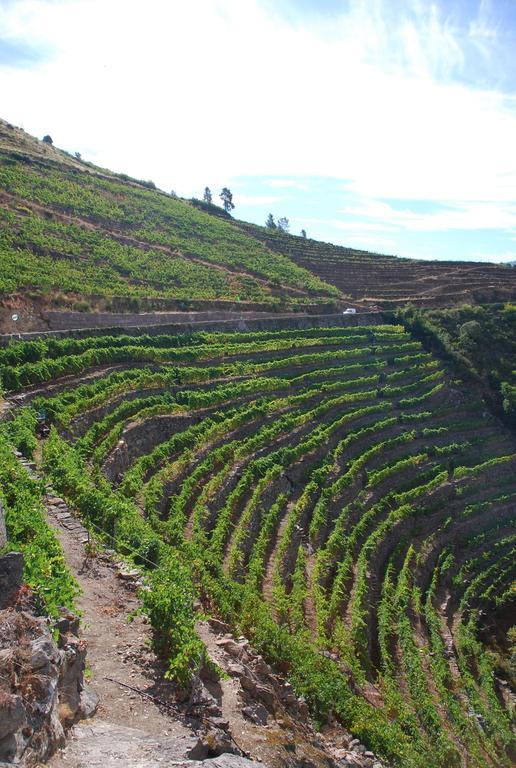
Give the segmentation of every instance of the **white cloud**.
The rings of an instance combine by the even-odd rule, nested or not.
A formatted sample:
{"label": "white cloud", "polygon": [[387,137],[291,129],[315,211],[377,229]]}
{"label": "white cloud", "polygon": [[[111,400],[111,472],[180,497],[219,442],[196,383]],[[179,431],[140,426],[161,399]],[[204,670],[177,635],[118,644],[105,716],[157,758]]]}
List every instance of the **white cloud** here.
{"label": "white cloud", "polygon": [[496,203],[485,201],[474,201],[449,206],[435,212],[417,212],[397,209],[384,202],[370,199],[345,207],[342,212],[348,219],[341,223],[342,228],[351,227],[359,221],[360,226],[383,229],[387,231],[400,230],[418,232],[457,230],[516,230],[516,203]]}
{"label": "white cloud", "polygon": [[[303,219],[307,224],[313,226],[317,225],[330,226],[333,228],[348,232],[346,233],[359,231],[363,233],[367,233],[370,237],[372,232],[385,233],[396,228],[390,222],[381,220],[377,221],[373,220],[369,221],[365,220],[355,213],[346,216],[348,217],[342,219],[336,218],[325,218],[311,217]],[[360,209],[350,209],[347,210],[357,211]]]}
{"label": "white cloud", "polygon": [[360,228],[355,228],[355,231],[350,232],[346,244],[347,247],[386,254],[387,253],[397,255],[397,246],[394,240],[383,236],[371,235],[370,231],[365,231]]}
{"label": "white cloud", "polygon": [[[148,0],[145,4],[132,0],[20,0],[0,7],[1,34],[24,37],[56,50],[54,58],[32,70],[0,70],[1,115],[40,136],[50,132],[56,143],[104,166],[154,180],[160,186],[188,196],[219,179],[224,183],[242,177],[270,177],[269,185],[280,189],[298,178],[314,176],[346,179],[350,191],[370,207],[355,214],[388,230],[474,227],[480,220],[488,227],[513,227],[515,214],[511,205],[516,199],[516,96],[472,88],[456,80],[466,65],[466,48],[479,39],[487,58],[495,35],[485,5],[465,34],[436,12],[434,4],[411,0],[404,18],[393,21],[388,0],[352,0],[347,12],[335,18],[292,23],[270,11],[270,6],[257,0]],[[453,210],[426,215],[395,211],[374,200],[379,198],[427,200],[450,204]]]}

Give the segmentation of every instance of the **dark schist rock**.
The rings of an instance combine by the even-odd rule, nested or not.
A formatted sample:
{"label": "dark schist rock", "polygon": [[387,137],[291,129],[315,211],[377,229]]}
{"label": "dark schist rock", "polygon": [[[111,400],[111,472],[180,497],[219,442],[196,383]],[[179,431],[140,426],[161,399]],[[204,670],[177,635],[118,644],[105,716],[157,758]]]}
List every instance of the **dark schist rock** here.
{"label": "dark schist rock", "polygon": [[6,608],[13,600],[23,584],[23,567],[24,563],[22,553],[10,552],[0,557],[0,610]]}
{"label": "dark schist rock", "polygon": [[[57,644],[45,619],[31,614],[23,606],[17,605],[0,610],[0,765],[30,765],[45,761],[64,743],[66,730],[78,720],[94,713],[98,702],[97,697],[84,683],[86,647],[73,631],[77,629],[77,619],[66,612],[58,623],[61,630]],[[11,573],[10,582],[16,582]]]}
{"label": "dark schist rock", "polygon": [[250,760],[244,757],[228,753],[206,760],[199,764],[205,768],[266,768],[261,762]]}

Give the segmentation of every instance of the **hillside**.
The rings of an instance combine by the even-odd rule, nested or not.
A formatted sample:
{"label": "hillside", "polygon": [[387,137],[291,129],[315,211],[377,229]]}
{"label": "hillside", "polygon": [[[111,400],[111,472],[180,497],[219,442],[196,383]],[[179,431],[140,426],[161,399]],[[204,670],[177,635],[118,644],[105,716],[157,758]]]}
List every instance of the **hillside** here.
{"label": "hillside", "polygon": [[138,309],[140,300],[147,300],[146,306],[167,307],[167,300],[210,302],[218,300],[269,307],[312,303],[338,296],[338,291],[280,254],[271,252],[259,241],[242,232],[231,220],[206,214],[187,202],[150,188],[149,183],[139,182],[98,169],[32,137],[2,121],[0,125],[0,249],[2,261],[0,295],[20,293],[43,296],[48,304],[82,309],[99,308],[111,309],[113,304]]}
{"label": "hillside", "polygon": [[[516,299],[516,270],[504,266],[461,262],[433,262],[404,259],[345,248],[285,234],[234,219],[213,205],[207,213],[190,201],[179,199],[154,188],[152,182],[140,181],[96,167],[43,142],[0,120],[0,252],[2,263],[0,278],[0,332],[12,332],[11,314],[18,314],[17,330],[126,324],[122,316],[109,321],[109,314],[200,311],[245,313],[326,312],[350,302],[361,310],[395,308],[408,302],[425,308],[470,303]],[[167,322],[167,317],[156,317],[156,322]]]}
{"label": "hillside", "polygon": [[475,302],[502,301],[516,298],[516,270],[508,266],[470,262],[425,261],[414,259],[404,259],[371,252],[347,248],[296,236],[285,236],[281,233],[251,224],[239,223],[244,231],[262,241],[267,247],[288,257],[297,264],[337,287],[343,295],[353,301],[359,301],[366,306],[388,309],[408,303],[424,307],[450,306]]}
{"label": "hillside", "polygon": [[205,609],[226,621],[272,664],[286,673],[319,722],[331,714],[390,766],[441,768],[445,766],[510,766],[509,675],[499,659],[479,641],[478,631],[492,623],[506,628],[513,604],[516,449],[514,438],[486,413],[482,402],[399,325],[372,325],[297,331],[85,338],[14,343],[0,352],[3,379],[11,404],[25,404],[9,427],[10,441],[32,453],[37,412],[55,427],[42,446],[45,475],[91,530],[143,568],[150,588],[142,598],[154,631],[155,650],[166,658],[171,676],[185,684],[204,652],[195,630],[195,594]]}
{"label": "hillside", "polygon": [[[512,727],[516,689],[514,665],[516,441],[515,269],[492,265],[411,261],[290,236],[201,209],[142,182],[95,167],[0,121],[0,513],[5,511],[7,546],[25,554],[24,584],[0,621],[0,662],[11,659],[12,615],[30,601],[61,643],[61,610],[77,610],[80,585],[93,680],[110,721],[93,719],[54,766],[101,765],[114,733],[142,768],[161,763],[162,734],[201,732],[205,757],[235,750],[274,768],[510,768],[516,753]],[[36,749],[45,739],[11,717],[8,745],[0,728],[0,763],[15,743],[18,757],[32,740]],[[0,677],[0,723],[22,687],[28,712],[32,692],[14,675]],[[347,304],[358,307],[357,314],[341,314]],[[13,330],[38,332],[8,339]],[[38,752],[45,761],[56,746]],[[124,757],[108,765],[130,765]]]}
{"label": "hillside", "polygon": [[423,312],[412,307],[401,308],[393,314],[394,318],[402,322],[415,336],[423,341],[426,345],[454,364],[469,381],[480,388],[489,407],[506,421],[509,426],[516,429],[516,308],[513,304],[465,306],[443,310],[434,310]]}

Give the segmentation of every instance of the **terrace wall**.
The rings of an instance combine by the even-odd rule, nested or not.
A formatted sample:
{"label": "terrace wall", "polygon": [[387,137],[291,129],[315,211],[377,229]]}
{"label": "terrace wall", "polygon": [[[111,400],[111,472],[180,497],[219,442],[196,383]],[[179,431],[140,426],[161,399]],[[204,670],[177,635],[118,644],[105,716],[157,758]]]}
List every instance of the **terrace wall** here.
{"label": "terrace wall", "polygon": [[[157,315],[124,315],[128,320],[127,324],[88,327],[75,325],[79,318],[87,317],[88,321],[98,315],[85,316],[80,313],[57,313],[66,317],[62,318],[63,328],[58,330],[29,332],[21,334],[10,334],[0,335],[0,346],[5,345],[12,339],[62,338],[66,337],[79,338],[90,336],[101,336],[107,333],[123,333],[131,335],[138,335],[143,327],[148,335],[187,333],[199,331],[221,332],[242,331],[295,330],[322,327],[375,325],[384,322],[381,312],[358,313],[354,315],[345,315],[341,313],[317,315],[283,315],[263,317],[257,316],[245,317],[241,315],[228,319],[220,319],[194,320],[180,319],[175,322],[169,322],[170,315],[158,315],[163,322],[156,322]],[[109,315],[112,324],[117,316]],[[151,318],[149,325],[143,318]],[[69,323],[68,328],[64,328],[66,319]]]}

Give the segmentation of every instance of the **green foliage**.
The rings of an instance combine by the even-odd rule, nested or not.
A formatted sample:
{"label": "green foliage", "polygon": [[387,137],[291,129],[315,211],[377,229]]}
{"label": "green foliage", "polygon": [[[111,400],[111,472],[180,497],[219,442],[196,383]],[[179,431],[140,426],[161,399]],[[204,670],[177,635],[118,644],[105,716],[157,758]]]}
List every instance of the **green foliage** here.
{"label": "green foliage", "polygon": [[26,471],[15,459],[6,430],[4,426],[0,430],[0,497],[5,509],[9,549],[22,552],[24,556],[24,578],[27,584],[34,589],[42,600],[45,612],[53,618],[58,618],[60,607],[73,609],[80,589],[67,568],[60,545],[54,532],[46,521],[42,500],[44,490],[41,483],[30,478]]}
{"label": "green foliage", "polygon": [[[169,341],[166,347],[158,347],[153,343],[146,347],[131,342],[123,346],[109,343],[109,336],[105,346],[97,344],[85,349],[79,347],[78,354],[66,354],[22,363],[16,366],[4,365],[0,367],[1,379],[6,390],[16,391],[28,385],[47,381],[58,376],[70,373],[78,374],[92,366],[128,362],[153,363],[178,363],[183,364],[189,361],[208,361],[223,357],[242,356],[267,350],[276,351],[292,349],[295,335],[290,338],[280,338],[274,341],[264,340],[255,341],[249,333],[246,340],[231,344],[221,338],[222,343],[178,347]],[[332,335],[328,338],[306,339],[305,346],[333,346],[341,348],[333,352],[315,352],[311,360],[322,360],[327,359],[340,360],[371,356],[376,353],[376,348],[364,346],[356,348],[348,348],[341,338]],[[419,349],[419,343],[405,341],[395,343],[396,349],[402,349],[408,353]],[[285,367],[288,357],[261,366],[262,370]],[[246,368],[246,364],[241,362],[241,370]],[[436,391],[443,385],[436,385]],[[353,337],[345,340],[352,342]],[[386,344],[385,353],[389,350]],[[295,365],[296,356],[292,359]]]}
{"label": "green foliage", "polygon": [[228,213],[235,208],[231,191],[226,187],[224,187],[221,192],[219,196],[222,202],[223,207],[226,213]]}
{"label": "green foliage", "polygon": [[166,560],[150,576],[149,589],[142,592],[143,607],[149,618],[154,629],[153,644],[157,653],[168,660],[167,677],[176,681],[181,685],[187,685],[193,673],[198,671],[205,658],[205,649],[195,630],[194,598],[195,594],[190,571],[173,552],[168,552]]}
{"label": "green foliage", "polygon": [[503,409],[511,423],[516,425],[516,387],[506,382],[502,382],[500,388],[501,393],[503,397]]}
{"label": "green foliage", "polygon": [[[389,765],[406,768],[455,767],[466,753],[473,768],[508,764],[506,711],[495,699],[494,662],[478,638],[480,606],[504,610],[509,603],[514,540],[508,524],[516,491],[513,444],[486,413],[479,396],[462,396],[437,362],[398,325],[250,333],[199,333],[155,336],[123,334],[11,344],[0,351],[3,380],[13,388],[71,373],[64,387],[44,392],[7,427],[18,444],[32,446],[35,412],[40,409],[55,426],[43,449],[45,466],[53,485],[109,544],[141,566],[147,584],[141,598],[153,629],[154,649],[165,658],[169,677],[185,686],[205,661],[205,651],[195,631],[197,600],[247,636],[266,660],[288,674],[297,695],[302,695],[320,724],[331,713]],[[445,614],[448,591],[453,588],[462,622],[456,662],[448,656],[449,621]],[[479,337],[476,325],[461,330],[469,340]],[[471,718],[470,707],[483,718],[481,728]],[[93,379],[82,380],[93,366],[99,366]]]}
{"label": "green foliage", "polygon": [[54,429],[44,447],[44,465],[56,490],[71,501],[79,511],[85,522],[90,523],[95,531],[104,532],[110,544],[114,544],[121,553],[133,558],[137,564],[146,564],[152,568],[159,560],[160,550],[160,540],[129,501],[114,494],[108,483],[101,476],[91,477],[78,453],[57,435]]}
{"label": "green foliage", "polygon": [[[158,192],[152,182],[124,183],[121,177],[82,172],[65,165],[41,165],[0,154],[0,187],[25,202],[23,213],[16,205],[0,211],[0,250],[2,261],[0,294],[29,288],[105,296],[136,296],[211,300],[224,299],[275,302],[276,286],[282,286],[280,293],[288,302],[307,301],[312,296],[336,296],[339,292],[280,254],[272,254],[259,241],[243,232],[232,222],[211,214],[211,207],[207,214],[186,202]],[[33,204],[47,207],[60,215],[44,216]],[[232,203],[226,194],[227,204],[231,209]]]}
{"label": "green foliage", "polygon": [[514,428],[516,421],[514,404],[516,381],[515,362],[516,314],[512,305],[494,304],[456,307],[452,309],[432,310],[425,311],[412,308],[399,309],[393,316],[408,329],[428,347],[433,349],[450,362],[461,375],[481,386],[487,404],[500,416],[504,416],[508,424]]}
{"label": "green foliage", "polygon": [[35,433],[37,422],[37,415],[34,409],[29,407],[25,407],[18,410],[16,417],[5,425],[5,433],[11,444],[27,458],[32,458],[37,445],[37,441]]}

